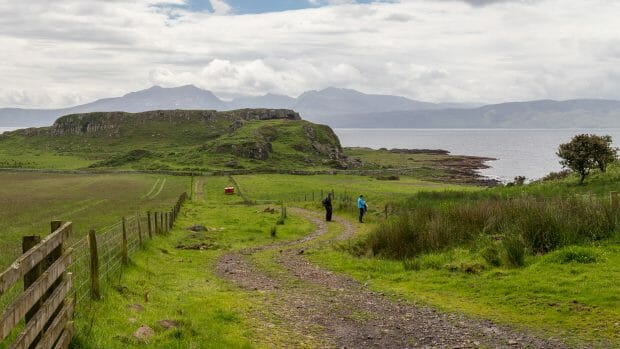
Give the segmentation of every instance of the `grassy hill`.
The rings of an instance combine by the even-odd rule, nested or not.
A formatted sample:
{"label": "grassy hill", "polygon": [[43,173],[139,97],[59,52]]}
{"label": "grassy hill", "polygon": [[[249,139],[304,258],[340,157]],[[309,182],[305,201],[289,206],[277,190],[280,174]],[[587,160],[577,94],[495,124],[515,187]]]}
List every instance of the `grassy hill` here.
{"label": "grassy hill", "polygon": [[289,110],[246,109],[226,112],[173,110],[138,113],[111,112],[68,115],[60,118],[50,127],[23,129],[0,136],[0,167],[52,168],[73,169],[80,168],[108,168],[150,170],[181,170],[250,169],[278,168],[283,169],[348,167],[338,138],[329,127],[301,120],[298,114]]}
{"label": "grassy hill", "polygon": [[0,135],[0,168],[54,169],[61,170],[99,170],[103,169],[193,171],[204,172],[226,170],[246,170],[252,172],[282,170],[308,171],[342,169],[369,170],[381,172],[391,170],[403,175],[429,180],[465,183],[494,184],[476,174],[476,169],[484,168],[487,158],[450,155],[447,151],[394,149],[342,148],[339,139],[330,127],[302,120],[296,112],[283,109],[244,109],[224,112],[192,110],[172,110],[137,113],[113,112],[101,112],[68,115],[60,118],[50,127],[22,129]]}

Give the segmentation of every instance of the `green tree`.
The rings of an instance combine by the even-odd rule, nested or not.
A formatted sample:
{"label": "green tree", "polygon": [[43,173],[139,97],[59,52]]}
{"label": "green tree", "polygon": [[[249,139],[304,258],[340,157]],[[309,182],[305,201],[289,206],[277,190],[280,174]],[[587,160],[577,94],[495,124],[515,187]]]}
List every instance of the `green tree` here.
{"label": "green tree", "polygon": [[611,147],[612,140],[611,136],[599,136],[591,134],[581,134],[574,136],[570,143],[560,144],[557,155],[562,159],[560,162],[563,166],[572,170],[580,175],[580,179],[579,183],[582,184],[589,173],[591,169],[598,169],[604,173],[608,164],[616,160],[617,156],[617,149]]}
{"label": "green tree", "polygon": [[605,172],[608,164],[615,161],[617,158],[617,149],[611,146],[612,142],[611,136],[608,135],[604,136],[598,137],[592,140],[596,143],[593,145],[594,159],[598,167],[601,172]]}

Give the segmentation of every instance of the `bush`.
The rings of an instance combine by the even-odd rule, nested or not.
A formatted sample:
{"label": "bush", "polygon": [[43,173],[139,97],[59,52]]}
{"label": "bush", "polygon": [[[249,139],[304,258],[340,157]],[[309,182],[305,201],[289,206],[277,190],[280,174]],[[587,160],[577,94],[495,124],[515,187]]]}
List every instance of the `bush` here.
{"label": "bush", "polygon": [[[505,232],[511,232],[513,236],[506,237],[506,244],[515,243],[517,237],[526,248],[534,253],[546,253],[563,246],[593,241],[608,237],[614,234],[615,225],[612,212],[602,202],[583,198],[541,200],[533,197],[527,197],[511,200],[492,197],[474,201],[436,204],[432,202],[425,206],[418,201],[414,210],[400,210],[398,214],[383,222],[369,235],[366,241],[367,248],[372,254],[399,259],[412,258],[424,253],[437,252],[456,246],[470,244],[481,236],[504,236]],[[481,252],[482,257],[491,265],[498,265],[491,246],[489,250]]]}
{"label": "bush", "polygon": [[596,263],[598,259],[597,253],[590,248],[583,247],[577,246],[571,246],[555,252],[551,259],[556,262],[563,264],[574,262],[583,264]]}
{"label": "bush", "polygon": [[378,180],[395,181],[400,180],[400,177],[397,175],[379,175],[375,177]]}
{"label": "bush", "polygon": [[403,260],[403,267],[405,271],[417,271],[421,269],[421,264],[419,259],[415,258],[413,259],[407,259]]}
{"label": "bush", "polygon": [[482,257],[489,265],[497,267],[501,265],[501,261],[500,252],[499,248],[494,244],[489,246],[488,246],[481,250],[480,254]]}
{"label": "bush", "polygon": [[525,244],[520,236],[516,234],[512,234],[505,237],[502,241],[502,245],[504,248],[504,257],[506,261],[506,264],[515,267],[522,267],[525,263]]}
{"label": "bush", "polygon": [[547,181],[551,181],[558,180],[566,178],[572,174],[572,171],[566,169],[558,172],[551,172],[545,176],[541,179],[543,182]]}
{"label": "bush", "polygon": [[445,267],[445,265],[449,262],[450,258],[444,254],[437,254],[433,253],[431,254],[426,254],[418,257],[423,268],[439,270]]}

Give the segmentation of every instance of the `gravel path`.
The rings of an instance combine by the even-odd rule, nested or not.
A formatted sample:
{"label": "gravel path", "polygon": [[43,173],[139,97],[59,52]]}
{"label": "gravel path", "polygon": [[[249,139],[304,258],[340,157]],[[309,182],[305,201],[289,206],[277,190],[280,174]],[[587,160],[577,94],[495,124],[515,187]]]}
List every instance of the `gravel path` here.
{"label": "gravel path", "polygon": [[[311,234],[297,241],[260,246],[226,254],[219,260],[216,267],[218,275],[251,292],[260,292],[270,311],[281,320],[278,326],[286,333],[296,333],[298,338],[321,338],[321,347],[336,348],[551,348],[565,348],[564,344],[558,341],[545,339],[496,325],[489,321],[475,320],[459,314],[444,314],[427,307],[422,307],[399,301],[394,301],[380,293],[370,291],[354,280],[318,267],[304,258],[303,252],[330,241],[316,239],[327,232],[327,225],[315,212],[299,209],[289,209],[292,213],[304,216],[317,226]],[[278,251],[276,261],[285,271],[273,275],[260,269],[250,261],[250,255],[273,248]],[[333,240],[349,239],[355,232],[353,225],[340,217],[335,223],[343,225],[343,232]],[[302,346],[303,342],[297,344],[292,337],[291,346]]]}

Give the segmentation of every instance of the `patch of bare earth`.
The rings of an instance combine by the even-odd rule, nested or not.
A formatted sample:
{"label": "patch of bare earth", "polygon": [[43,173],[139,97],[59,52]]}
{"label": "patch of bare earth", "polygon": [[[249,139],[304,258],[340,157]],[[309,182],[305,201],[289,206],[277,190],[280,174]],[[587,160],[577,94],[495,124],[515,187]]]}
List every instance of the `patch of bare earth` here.
{"label": "patch of bare earth", "polygon": [[[301,240],[262,246],[226,254],[219,261],[216,267],[218,275],[251,292],[259,292],[273,315],[278,319],[277,329],[297,336],[290,336],[291,346],[304,346],[306,340],[331,348],[475,348],[480,347],[503,348],[564,348],[565,344],[555,340],[541,338],[482,320],[472,319],[460,314],[448,314],[402,301],[394,301],[382,294],[368,290],[356,281],[321,268],[309,262],[301,251],[318,247],[322,242],[315,240],[327,232],[327,224],[312,211],[297,209],[290,211],[304,216],[316,225],[315,231]],[[249,260],[248,256],[265,249],[279,249],[277,263],[287,271],[273,276],[261,270]],[[336,219],[337,224],[343,224],[344,230],[335,240],[347,239],[355,233],[354,226],[344,219]],[[301,249],[299,243],[305,243]]]}

